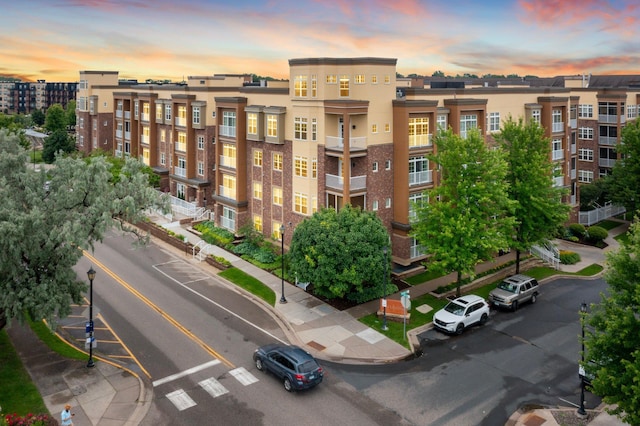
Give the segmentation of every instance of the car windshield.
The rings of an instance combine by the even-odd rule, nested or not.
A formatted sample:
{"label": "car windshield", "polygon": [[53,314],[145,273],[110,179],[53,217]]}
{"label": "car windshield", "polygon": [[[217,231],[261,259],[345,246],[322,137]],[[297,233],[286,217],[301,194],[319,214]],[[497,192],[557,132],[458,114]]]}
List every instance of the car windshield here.
{"label": "car windshield", "polygon": [[465,307],[454,302],[450,302],[445,306],[444,310],[458,316],[463,316]]}
{"label": "car windshield", "polygon": [[302,373],[307,373],[312,372],[318,369],[318,364],[313,360],[309,360],[299,365],[299,371]]}
{"label": "car windshield", "polygon": [[517,286],[513,284],[506,282],[502,281],[498,286],[498,288],[509,292],[514,293],[517,291]]}

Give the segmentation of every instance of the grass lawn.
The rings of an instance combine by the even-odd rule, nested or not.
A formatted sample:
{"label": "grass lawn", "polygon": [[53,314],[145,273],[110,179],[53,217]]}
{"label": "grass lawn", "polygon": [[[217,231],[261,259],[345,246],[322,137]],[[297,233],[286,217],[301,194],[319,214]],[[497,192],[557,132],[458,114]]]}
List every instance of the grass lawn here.
{"label": "grass lawn", "polygon": [[274,306],[276,297],[275,293],[267,286],[255,278],[236,268],[233,267],[219,273],[219,275],[223,277],[244,289],[264,300],[272,306]]}
{"label": "grass lawn", "polygon": [[607,230],[608,231],[622,225],[622,223],[615,221],[609,220],[605,220],[595,224]]}
{"label": "grass lawn", "polygon": [[625,232],[614,237],[614,239],[620,243],[620,244],[624,244],[629,242],[629,237],[627,232]]}
{"label": "grass lawn", "polygon": [[2,407],[2,414],[15,413],[21,416],[25,416],[29,413],[49,413],[37,388],[26,371],[5,330],[1,330],[0,335],[0,404]]}

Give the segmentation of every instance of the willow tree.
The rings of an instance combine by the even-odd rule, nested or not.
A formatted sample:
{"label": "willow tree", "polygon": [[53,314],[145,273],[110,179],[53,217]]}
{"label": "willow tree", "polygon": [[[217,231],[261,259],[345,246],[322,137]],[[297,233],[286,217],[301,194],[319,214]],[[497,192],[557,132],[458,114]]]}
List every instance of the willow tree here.
{"label": "willow tree", "polygon": [[508,198],[507,165],[503,151],[488,148],[478,130],[469,131],[465,139],[449,130],[435,137],[435,154],[428,157],[440,174],[440,178],[435,188],[425,191],[425,198],[429,201],[414,205],[416,215],[412,225],[412,234],[430,257],[427,266],[429,270],[445,274],[457,271],[457,295],[459,295],[463,275],[474,276],[476,264],[490,259],[501,249],[509,247],[512,232],[515,221],[512,216],[513,202]]}

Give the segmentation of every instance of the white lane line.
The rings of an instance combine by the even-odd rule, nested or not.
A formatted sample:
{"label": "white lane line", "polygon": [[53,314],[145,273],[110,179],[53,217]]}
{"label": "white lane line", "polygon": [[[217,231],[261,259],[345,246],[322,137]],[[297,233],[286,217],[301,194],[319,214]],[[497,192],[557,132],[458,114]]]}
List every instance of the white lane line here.
{"label": "white lane line", "polygon": [[182,287],[210,303],[225,311],[231,315],[242,321],[246,324],[254,328],[271,337],[279,342],[283,344],[289,344],[286,342],[264,329],[256,325],[220,304],[182,283],[157,267],[157,265],[153,265],[152,267],[162,274]]}
{"label": "white lane line", "polygon": [[255,376],[250,373],[243,367],[240,367],[229,371],[230,374],[236,378],[239,382],[245,386],[249,385],[253,383],[258,382],[258,380]]}
{"label": "white lane line", "polygon": [[228,393],[228,390],[214,378],[209,378],[198,383],[205,391],[215,398],[222,395]]}
{"label": "white lane line", "polygon": [[205,369],[210,367],[221,363],[221,361],[217,359],[208,362],[191,368],[155,381],[151,384],[155,387],[169,382],[177,379],[194,373]]}
{"label": "white lane line", "polygon": [[177,390],[165,395],[174,405],[180,411],[182,411],[193,406],[197,405],[195,401],[182,389]]}

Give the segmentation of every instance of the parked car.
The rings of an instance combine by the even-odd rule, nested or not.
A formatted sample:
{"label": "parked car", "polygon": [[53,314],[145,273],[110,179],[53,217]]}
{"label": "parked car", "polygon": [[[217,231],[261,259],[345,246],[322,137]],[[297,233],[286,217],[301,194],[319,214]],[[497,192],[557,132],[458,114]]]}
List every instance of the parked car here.
{"label": "parked car", "polygon": [[515,311],[523,303],[528,302],[535,303],[539,295],[539,285],[536,279],[522,274],[517,274],[503,280],[495,289],[490,292],[489,297],[489,302],[492,306],[507,308]]}
{"label": "parked car", "polygon": [[254,350],[253,359],[258,370],[270,372],[283,382],[284,388],[289,392],[296,390],[308,389],[317,385],[323,381],[324,372],[317,362],[310,354],[299,347],[277,344],[269,344]]}
{"label": "parked car", "polygon": [[435,327],[446,332],[451,333],[461,334],[465,328],[476,323],[483,324],[489,319],[489,306],[484,299],[476,295],[466,295],[449,302],[445,307],[434,314],[433,323]]}

